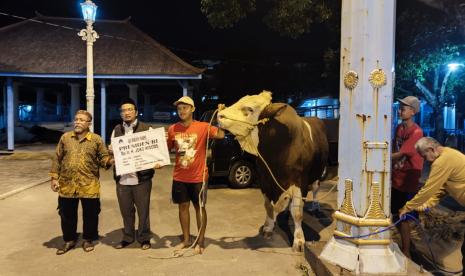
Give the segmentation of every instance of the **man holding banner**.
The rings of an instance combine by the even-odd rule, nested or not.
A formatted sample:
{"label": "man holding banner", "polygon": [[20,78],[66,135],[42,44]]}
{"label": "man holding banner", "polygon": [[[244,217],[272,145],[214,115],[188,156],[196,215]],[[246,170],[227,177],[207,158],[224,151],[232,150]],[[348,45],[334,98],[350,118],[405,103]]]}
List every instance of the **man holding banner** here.
{"label": "man holding banner", "polygon": [[[116,249],[122,249],[133,243],[136,238],[144,251],[152,247],[150,241],[151,235],[149,214],[150,206],[150,200],[152,184],[152,178],[154,174],[154,169],[169,163],[169,155],[164,138],[164,130],[154,130],[148,125],[138,120],[138,112],[136,104],[132,99],[128,98],[122,101],[120,107],[121,118],[123,122],[115,127],[112,133],[112,138],[111,151],[115,157],[115,163],[114,178],[116,182],[116,192],[124,226],[123,231],[123,237],[120,243],[115,246]],[[139,224],[137,234],[135,230],[135,213],[137,208],[137,211]],[[159,149],[164,146],[165,149],[163,158],[157,157]]]}
{"label": "man holding banner", "polygon": [[189,209],[191,200],[193,204],[196,212],[197,225],[199,233],[197,239],[194,250],[199,254],[203,253],[204,249],[204,238],[207,221],[207,214],[205,209],[208,173],[206,162],[206,155],[207,137],[218,139],[224,138],[224,131],[216,127],[211,126],[207,123],[193,120],[193,114],[195,107],[193,100],[189,96],[184,96],[174,103],[176,107],[180,122],[170,126],[168,130],[168,147],[176,150],[176,157],[175,166],[173,174],[172,197],[173,202],[179,205],[179,217],[183,235],[183,240],[178,249],[187,248],[191,246],[189,226],[190,222]]}

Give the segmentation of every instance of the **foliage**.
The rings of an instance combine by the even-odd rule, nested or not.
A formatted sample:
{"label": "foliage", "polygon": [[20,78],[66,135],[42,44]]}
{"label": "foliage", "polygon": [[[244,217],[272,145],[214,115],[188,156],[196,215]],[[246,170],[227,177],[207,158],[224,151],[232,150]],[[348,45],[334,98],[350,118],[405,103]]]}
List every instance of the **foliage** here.
{"label": "foliage", "polygon": [[201,0],[201,10],[206,16],[209,23],[213,26],[219,28],[228,28],[233,26],[239,21],[247,16],[251,12],[255,11],[256,5],[256,0]]}
{"label": "foliage", "polygon": [[329,20],[333,15],[335,9],[340,9],[339,1],[333,0],[288,0],[284,1],[280,0],[201,0],[201,11],[205,14],[210,25],[216,28],[227,28],[231,27],[257,10],[257,5],[260,9],[260,12],[263,16],[263,22],[271,29],[287,37],[296,38],[308,32],[312,23],[317,22],[323,22]]}
{"label": "foliage", "polygon": [[[451,62],[460,63],[465,63],[463,56],[464,53],[463,38],[458,31],[456,25],[441,12],[428,11],[418,7],[418,3],[414,8],[407,6],[397,18],[397,31],[396,74],[396,96],[403,96],[406,94],[418,94],[422,96],[435,108],[439,109],[454,96],[454,92],[456,92],[463,83],[462,76],[464,71],[462,67],[455,72],[450,72],[447,66]],[[408,2],[417,2],[415,1],[405,1]]]}
{"label": "foliage", "polygon": [[284,36],[295,38],[307,32],[314,21],[322,22],[329,19],[333,13],[324,2],[319,2],[308,0],[288,0],[286,1],[274,0],[273,5],[263,20],[268,27]]}
{"label": "foliage", "polygon": [[407,0],[401,2],[397,19],[396,50],[396,74],[395,97],[401,97],[408,95],[417,95],[424,99],[432,106],[435,120],[435,136],[441,141],[443,137],[443,127],[442,108],[451,103],[457,103],[457,99],[461,96],[461,88],[465,84],[463,78],[465,70],[463,66],[452,72],[448,67],[449,63],[465,64],[464,51],[465,51],[463,34],[458,27],[456,17],[449,17],[441,10],[437,10],[422,4],[417,0]]}

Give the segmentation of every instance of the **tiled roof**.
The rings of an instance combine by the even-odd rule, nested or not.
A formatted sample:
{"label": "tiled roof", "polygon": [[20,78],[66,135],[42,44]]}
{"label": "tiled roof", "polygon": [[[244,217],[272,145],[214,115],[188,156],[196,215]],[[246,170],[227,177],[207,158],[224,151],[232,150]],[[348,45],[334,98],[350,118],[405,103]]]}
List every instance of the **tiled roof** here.
{"label": "tiled roof", "polygon": [[[85,24],[82,19],[47,17],[40,15],[32,20],[26,20],[15,24],[0,28],[0,76],[7,73],[30,74],[57,74],[86,75],[86,43],[77,34],[78,30],[85,28]],[[94,22],[94,28],[100,36],[94,44],[94,75],[133,76],[156,76],[160,78],[167,76],[175,77],[198,76],[202,73],[204,69],[197,68],[185,62],[153,39],[135,27],[127,20],[118,21],[102,20]],[[71,27],[69,29],[51,25],[52,24]],[[47,24],[34,22],[34,20],[51,23]]]}

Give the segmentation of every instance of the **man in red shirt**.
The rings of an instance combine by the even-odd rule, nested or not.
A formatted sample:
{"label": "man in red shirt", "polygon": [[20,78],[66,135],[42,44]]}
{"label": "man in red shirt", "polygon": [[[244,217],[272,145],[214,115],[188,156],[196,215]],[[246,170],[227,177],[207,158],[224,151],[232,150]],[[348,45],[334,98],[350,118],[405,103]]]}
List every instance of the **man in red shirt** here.
{"label": "man in red shirt", "polygon": [[[421,176],[421,172],[423,167],[423,159],[415,149],[415,144],[419,139],[423,137],[423,131],[414,121],[414,115],[419,111],[420,105],[420,101],[415,96],[408,96],[399,100],[400,104],[399,115],[403,122],[396,127],[395,139],[393,143],[392,165],[391,213],[398,219],[399,211],[405,204],[409,200],[415,195],[419,188],[419,180]],[[408,221],[402,221],[399,227],[402,245],[402,251],[404,255],[410,258],[410,225]]]}
{"label": "man in red shirt", "polygon": [[[178,204],[179,208],[179,217],[183,235],[183,240],[179,248],[186,248],[191,246],[189,225],[190,221],[189,209],[191,200],[195,208],[197,224],[199,233],[197,242],[195,245],[195,252],[201,254],[204,250],[204,238],[207,221],[207,215],[205,207],[208,175],[208,170],[206,164],[206,155],[207,137],[218,139],[224,138],[224,131],[205,122],[200,122],[193,119],[193,114],[195,107],[193,100],[188,96],[184,96],[174,103],[176,107],[180,122],[170,126],[168,130],[168,149],[176,149],[176,157],[173,175],[172,196],[173,202]],[[199,195],[201,195],[201,202],[199,202]]]}

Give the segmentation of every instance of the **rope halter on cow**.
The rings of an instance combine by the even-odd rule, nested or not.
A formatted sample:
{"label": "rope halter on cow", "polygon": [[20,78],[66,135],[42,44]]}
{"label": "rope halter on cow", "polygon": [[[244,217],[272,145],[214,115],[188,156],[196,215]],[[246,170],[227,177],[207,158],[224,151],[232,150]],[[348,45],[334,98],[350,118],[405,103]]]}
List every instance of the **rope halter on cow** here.
{"label": "rope halter on cow", "polygon": [[[260,153],[258,149],[258,144],[259,143],[255,144],[252,137],[251,136],[252,131],[260,124],[264,124],[270,120],[269,118],[264,118],[259,120],[255,123],[253,123],[243,120],[232,118],[225,115],[221,115],[222,118],[248,125],[248,133],[245,135],[235,135],[237,140],[241,139],[242,140],[253,147],[254,151],[258,154],[256,154],[264,164],[266,167],[272,178],[276,184],[282,191],[284,193],[291,197],[292,197],[292,195],[280,185],[273,173],[271,169],[266,161]],[[302,200],[306,201],[305,199]],[[249,139],[249,141],[246,140]]]}
{"label": "rope halter on cow", "polygon": [[[258,143],[254,143],[253,137],[251,136],[252,132],[258,125],[267,123],[271,118],[264,118],[259,120],[255,123],[250,122],[238,119],[228,117],[224,115],[220,115],[224,118],[233,121],[248,125],[248,133],[245,135],[236,135],[236,138],[239,142],[244,142],[251,146],[256,154],[263,163],[268,171],[271,177],[275,183],[280,189],[284,193],[290,197],[294,196],[290,192],[283,188],[283,187],[278,181],[268,164],[264,158],[260,153],[258,149]],[[304,120],[303,121],[309,132],[310,138],[313,142],[313,136],[311,128],[309,124]],[[318,201],[328,196],[337,185],[334,185],[327,193],[318,199]],[[305,197],[300,197],[304,202],[311,201],[311,200]],[[241,147],[245,145],[241,143]]]}
{"label": "rope halter on cow", "polygon": [[[248,128],[246,128],[250,131],[245,135],[241,136],[241,137],[245,137],[249,136],[253,129],[255,129],[258,125],[263,124],[264,124],[269,121],[269,118],[264,118],[260,120],[259,119],[256,123],[252,123],[244,120],[237,119],[223,115],[219,115],[223,118],[233,121],[241,123],[248,125]],[[238,136],[240,135],[235,135]]]}
{"label": "rope halter on cow", "polygon": [[[256,144],[251,134],[254,129],[258,127],[258,125],[267,123],[271,118],[263,118],[254,123],[249,122],[244,120],[232,118],[222,114],[221,115],[222,118],[248,125],[247,130],[248,128],[248,133],[245,135],[235,135],[237,140],[240,142],[242,148],[246,147],[246,145],[243,145],[244,142],[249,145],[254,151],[256,156],[259,157],[265,166],[273,180],[283,193],[291,197],[294,196],[290,192],[283,188],[283,186],[279,183],[268,164],[260,153],[258,149],[258,140]],[[311,128],[309,124],[304,120],[303,121],[309,132],[310,138],[313,142],[313,136]],[[320,200],[328,196],[337,185],[334,185],[326,194],[317,200]],[[304,202],[310,201],[308,198],[300,197]]]}

